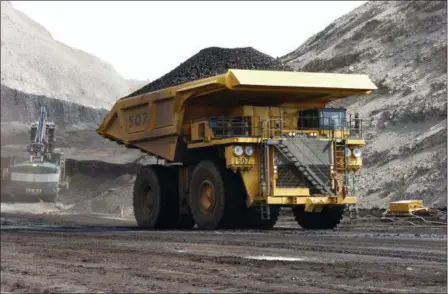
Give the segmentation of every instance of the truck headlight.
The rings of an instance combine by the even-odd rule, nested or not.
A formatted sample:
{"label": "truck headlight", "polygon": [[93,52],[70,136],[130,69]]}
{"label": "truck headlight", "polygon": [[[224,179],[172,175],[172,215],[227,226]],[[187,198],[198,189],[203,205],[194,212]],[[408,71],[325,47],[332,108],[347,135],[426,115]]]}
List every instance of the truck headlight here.
{"label": "truck headlight", "polygon": [[244,152],[243,147],[239,146],[235,146],[234,149],[234,154],[237,156],[242,156]]}
{"label": "truck headlight", "polygon": [[351,150],[348,148],[346,148],[345,151],[345,155],[346,157],[350,157],[351,155]]}
{"label": "truck headlight", "polygon": [[253,156],[254,152],[254,148],[251,146],[246,146],[245,149],[245,154],[248,156]]}
{"label": "truck headlight", "polygon": [[291,137],[293,136],[293,133],[291,132],[290,131],[288,135]]}
{"label": "truck headlight", "polygon": [[362,153],[362,151],[360,149],[356,148],[353,150],[353,156],[357,158],[361,157]]}

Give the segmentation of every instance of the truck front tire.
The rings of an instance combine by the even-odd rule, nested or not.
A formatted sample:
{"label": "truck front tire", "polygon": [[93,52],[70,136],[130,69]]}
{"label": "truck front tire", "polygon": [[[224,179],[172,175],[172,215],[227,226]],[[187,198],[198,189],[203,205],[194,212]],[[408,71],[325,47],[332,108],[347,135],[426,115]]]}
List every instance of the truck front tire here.
{"label": "truck front tire", "polygon": [[192,174],[189,190],[189,201],[193,217],[199,229],[211,230],[220,229],[228,229],[238,227],[240,212],[244,199],[240,193],[232,193],[235,189],[231,188],[237,184],[231,181],[235,179],[230,171],[223,168],[219,168],[215,162],[211,161],[201,161],[195,168]]}

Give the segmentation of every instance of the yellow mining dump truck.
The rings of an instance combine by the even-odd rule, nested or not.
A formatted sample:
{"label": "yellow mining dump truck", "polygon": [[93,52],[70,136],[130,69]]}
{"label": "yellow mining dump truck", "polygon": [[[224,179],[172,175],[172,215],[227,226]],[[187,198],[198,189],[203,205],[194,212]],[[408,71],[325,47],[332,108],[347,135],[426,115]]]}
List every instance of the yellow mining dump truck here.
{"label": "yellow mining dump truck", "polygon": [[362,121],[347,114],[345,109],[325,107],[328,103],[348,96],[369,94],[376,87],[366,75],[359,75],[244,70],[229,70],[224,74],[187,83],[154,92],[118,100],[97,131],[101,135],[131,148],[136,148],[165,160],[163,165],[150,165],[141,169],[135,181],[133,196],[135,217],[139,227],[153,229],[192,229],[196,223],[200,229],[245,228],[270,229],[276,224],[281,206],[291,206],[299,226],[308,229],[330,229],[336,227],[342,218],[345,206],[357,203],[353,191],[353,175],[362,165],[362,148],[365,144],[362,135]]}

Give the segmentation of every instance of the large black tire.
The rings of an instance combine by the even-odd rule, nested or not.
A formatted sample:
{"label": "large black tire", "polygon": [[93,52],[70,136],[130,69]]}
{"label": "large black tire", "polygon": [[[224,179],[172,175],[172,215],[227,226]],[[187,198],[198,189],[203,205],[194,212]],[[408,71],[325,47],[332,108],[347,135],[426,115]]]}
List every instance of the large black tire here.
{"label": "large black tire", "polygon": [[274,227],[278,220],[281,208],[280,206],[270,206],[270,220],[265,220],[261,219],[261,212],[259,207],[250,208],[246,210],[245,221],[244,228],[264,230],[269,230]]}
{"label": "large black tire", "polygon": [[226,169],[221,167],[216,163],[212,161],[201,161],[195,168],[192,174],[189,190],[189,201],[193,217],[199,229],[207,230],[226,229],[237,228],[240,222],[245,199],[243,193],[235,193],[235,189],[238,189],[237,175]]}
{"label": "large black tire", "polygon": [[339,223],[342,220],[345,208],[345,205],[336,205],[332,206],[324,206],[321,212],[304,212],[304,206],[298,206],[293,208],[294,215],[297,222],[302,228],[309,230],[327,230],[336,228]]}
{"label": "large black tire", "polygon": [[133,205],[135,218],[139,227],[146,229],[175,229],[177,225],[179,217],[179,212],[177,184],[177,180],[173,181],[173,171],[166,167],[160,166],[147,166],[142,168],[138,174],[134,184],[133,199]]}

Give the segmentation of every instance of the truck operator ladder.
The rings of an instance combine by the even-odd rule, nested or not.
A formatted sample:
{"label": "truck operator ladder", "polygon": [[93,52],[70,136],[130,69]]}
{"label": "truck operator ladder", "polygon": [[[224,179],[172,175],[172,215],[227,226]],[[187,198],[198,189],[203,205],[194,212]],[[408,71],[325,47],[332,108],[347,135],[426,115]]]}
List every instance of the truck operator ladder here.
{"label": "truck operator ladder", "polygon": [[[282,117],[278,118],[271,118],[264,120],[260,122],[261,128],[260,126],[262,141],[263,141],[262,156],[259,156],[262,160],[260,164],[260,191],[262,191],[263,196],[267,196],[271,195],[272,190],[271,183],[271,170],[270,147],[274,141],[270,138],[275,137],[275,132],[278,131],[283,132],[283,121]],[[270,220],[270,206],[263,204],[260,206],[261,220]],[[271,128],[271,123],[274,122],[280,127],[280,131],[278,128]]]}

